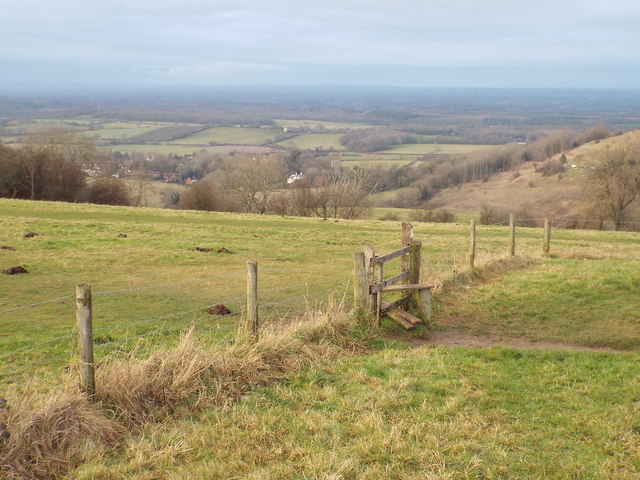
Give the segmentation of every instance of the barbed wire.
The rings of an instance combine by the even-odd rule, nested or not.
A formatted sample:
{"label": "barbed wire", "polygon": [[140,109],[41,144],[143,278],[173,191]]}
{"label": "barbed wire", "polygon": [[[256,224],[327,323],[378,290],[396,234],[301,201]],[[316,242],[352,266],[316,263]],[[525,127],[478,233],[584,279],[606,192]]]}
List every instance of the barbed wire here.
{"label": "barbed wire", "polygon": [[217,276],[206,277],[190,280],[148,286],[138,287],[127,289],[119,289],[104,291],[93,292],[92,295],[95,296],[108,295],[116,293],[126,293],[167,287],[185,285],[215,279],[222,279],[246,273],[246,271],[240,270],[229,274]]}
{"label": "barbed wire", "polygon": [[74,298],[74,295],[66,295],[66,296],[45,300],[37,302],[31,304],[14,307],[4,310],[0,310],[0,314],[8,313],[14,311],[26,308],[31,308],[43,304],[52,303],[66,299],[70,299]]}
{"label": "barbed wire", "polygon": [[0,355],[0,359],[9,357],[15,355],[24,351],[29,350],[43,346],[49,344],[54,343],[60,340],[72,337],[75,333],[75,331],[61,336],[59,336],[49,340],[26,346],[4,354]]}
{"label": "barbed wire", "polygon": [[[225,275],[212,276],[204,277],[196,279],[160,284],[139,287],[98,291],[92,292],[92,296],[103,296],[118,293],[127,293],[176,286],[180,286],[217,279],[229,278],[237,275],[241,275],[247,273],[243,270],[238,270]],[[18,306],[0,310],[0,314],[3,314],[22,309],[35,307],[40,305],[57,302],[63,300],[75,298],[75,295],[68,295],[40,301],[25,305]],[[309,270],[309,266],[303,266],[298,268],[261,268],[260,271],[264,273],[269,272],[294,272],[304,270]],[[343,261],[338,261],[327,264],[315,264],[310,267],[324,268],[328,265],[341,265],[351,263],[352,260],[345,260]]]}

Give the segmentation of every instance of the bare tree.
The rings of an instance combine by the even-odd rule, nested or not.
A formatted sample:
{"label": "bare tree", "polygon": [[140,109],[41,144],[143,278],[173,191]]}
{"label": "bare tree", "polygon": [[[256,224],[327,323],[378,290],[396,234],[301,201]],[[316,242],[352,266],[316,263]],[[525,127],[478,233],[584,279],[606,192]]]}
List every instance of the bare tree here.
{"label": "bare tree", "polygon": [[315,210],[317,215],[326,218],[330,216],[337,218],[355,219],[363,216],[369,206],[369,198],[374,188],[371,179],[365,170],[345,169],[340,171],[331,170],[316,179],[313,192],[315,199]]}
{"label": "bare tree", "polygon": [[637,146],[614,147],[601,150],[596,157],[596,167],[591,171],[589,192],[594,200],[601,205],[613,221],[615,230],[620,230],[626,209],[640,194],[640,152]]}
{"label": "bare tree", "polygon": [[265,214],[269,208],[273,195],[285,185],[286,172],[283,160],[279,157],[264,155],[246,155],[240,157],[236,156],[229,158],[222,162],[220,171],[221,175],[220,184],[227,190],[236,196],[244,211]]}

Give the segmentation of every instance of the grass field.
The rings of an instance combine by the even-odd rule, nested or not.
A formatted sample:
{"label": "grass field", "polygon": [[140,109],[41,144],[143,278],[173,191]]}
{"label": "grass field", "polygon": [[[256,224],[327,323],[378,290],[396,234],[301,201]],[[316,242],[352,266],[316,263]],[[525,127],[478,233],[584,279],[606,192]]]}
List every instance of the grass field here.
{"label": "grass field", "polygon": [[190,136],[173,141],[172,144],[189,144],[194,145],[198,144],[208,146],[212,142],[219,144],[259,145],[274,141],[278,135],[281,135],[281,131],[277,129],[234,127],[216,127],[202,131]]}
{"label": "grass field", "polygon": [[[636,307],[640,266],[640,234],[629,233],[553,230],[551,257],[540,258],[541,229],[518,228],[517,261],[507,261],[508,230],[502,226],[478,227],[478,272],[466,273],[467,226],[452,224],[415,224],[415,237],[423,241],[422,280],[436,283],[432,330],[461,329],[480,335],[624,349],[630,353],[427,347],[410,349],[396,342],[375,340],[370,345],[379,351],[352,355],[287,374],[283,382],[246,392],[240,401],[224,409],[188,407],[160,424],[151,423],[124,436],[117,448],[92,450],[91,459],[73,468],[67,479],[212,478],[635,478],[640,474],[637,364],[640,345],[640,315]],[[239,318],[205,315],[204,307],[220,302],[241,313],[245,288],[245,260],[258,260],[261,315],[266,322],[279,324],[332,296],[350,305],[352,254],[368,244],[383,253],[399,246],[400,222],[327,220],[4,200],[0,201],[0,243],[16,250],[0,250],[1,269],[20,264],[30,272],[25,275],[0,275],[0,385],[10,396],[35,386],[42,392],[55,387],[74,360],[74,290],[77,283],[91,283],[94,293],[94,321],[97,362],[128,358],[133,347],[142,359],[153,349],[175,345],[180,331],[194,324],[199,348],[220,348],[230,342]],[[428,340],[430,330],[422,328],[408,338],[385,320],[395,339]],[[210,253],[194,252],[195,247],[213,247]],[[38,234],[35,238],[21,238],[28,230]],[[214,253],[223,246],[234,254]]]}
{"label": "grass field", "polygon": [[278,142],[278,144],[288,148],[306,150],[322,149],[323,150],[345,150],[345,147],[340,144],[340,139],[344,134],[305,134],[303,135],[299,135],[294,138]]}
{"label": "grass field", "polygon": [[375,128],[376,126],[362,123],[336,122],[309,120],[299,120],[275,119],[276,124],[281,127],[298,128],[316,128],[320,126],[330,130],[357,129]]}
{"label": "grass field", "polygon": [[139,434],[128,436],[124,447],[114,455],[109,451],[74,471],[71,478],[86,479],[183,478],[204,479],[244,478],[249,479],[392,479],[450,479],[473,478],[500,479],[635,478],[640,470],[637,393],[640,386],[637,373],[637,356],[558,352],[522,352],[505,349],[389,349],[374,355],[346,359],[309,370],[282,385],[255,391],[229,410],[211,409],[169,426],[149,426]]}
{"label": "grass field", "polygon": [[411,144],[397,145],[389,149],[384,151],[384,153],[404,154],[406,155],[443,154],[447,154],[451,155],[456,154],[464,154],[475,151],[493,148],[495,148],[495,145],[480,145],[458,144],[426,143],[424,144]]}

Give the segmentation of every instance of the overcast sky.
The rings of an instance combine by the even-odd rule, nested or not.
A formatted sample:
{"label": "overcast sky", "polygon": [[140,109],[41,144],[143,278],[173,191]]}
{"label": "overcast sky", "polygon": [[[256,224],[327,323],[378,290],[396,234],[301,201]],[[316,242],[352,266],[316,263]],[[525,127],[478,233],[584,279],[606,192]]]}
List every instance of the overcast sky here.
{"label": "overcast sky", "polygon": [[170,85],[309,84],[477,87],[563,87],[640,88],[640,0],[631,0],[315,0],[209,0],[0,0],[0,82],[77,82],[85,85],[106,83]]}

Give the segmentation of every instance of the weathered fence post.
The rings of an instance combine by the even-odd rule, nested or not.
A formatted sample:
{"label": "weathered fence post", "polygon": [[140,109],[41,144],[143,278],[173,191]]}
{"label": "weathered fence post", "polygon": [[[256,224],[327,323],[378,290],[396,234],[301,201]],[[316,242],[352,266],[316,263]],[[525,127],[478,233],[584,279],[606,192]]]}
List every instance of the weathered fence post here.
{"label": "weathered fence post", "polygon": [[78,350],[80,362],[79,366],[81,390],[91,397],[95,396],[95,368],[93,350],[92,327],[92,307],[91,286],[79,283],[76,287],[76,312],[78,331]]}
{"label": "weathered fence post", "polygon": [[[406,222],[402,222],[402,231],[401,244],[402,248],[410,246],[411,242],[413,238],[413,224]],[[409,267],[409,255],[404,255],[402,258],[402,271],[408,271]]]}
{"label": "weathered fence post", "polygon": [[551,222],[549,218],[545,217],[544,227],[544,231],[543,250],[542,252],[544,256],[550,255],[549,254],[550,250],[551,232]]}
{"label": "weathered fence post", "polygon": [[515,215],[514,213],[510,213],[509,223],[510,233],[510,256],[515,256],[516,236],[515,219]]}
{"label": "weathered fence post", "polygon": [[259,320],[258,315],[258,285],[257,262],[251,261],[247,261],[247,309],[245,319],[238,332],[240,340],[256,341],[258,337]]}
{"label": "weathered fence post", "polygon": [[474,270],[475,257],[476,251],[476,224],[475,219],[471,219],[470,230],[470,239],[469,262],[470,270]]}
{"label": "weathered fence post", "polygon": [[354,294],[354,308],[358,310],[363,314],[368,313],[367,306],[367,300],[369,296],[366,271],[365,258],[365,252],[356,252],[354,255],[354,268],[353,272]]}
{"label": "weathered fence post", "polygon": [[[411,239],[410,265],[409,278],[411,284],[416,284],[420,283],[421,254],[422,242]],[[421,302],[420,294],[417,290],[413,290],[411,295],[413,308],[417,308],[421,310]]]}
{"label": "weathered fence post", "polygon": [[371,261],[375,258],[375,250],[370,246],[364,246],[365,270],[366,290],[366,296],[365,313],[369,315],[375,315],[376,311],[375,311],[378,299],[377,294],[371,294],[368,287],[374,283],[374,266]]}

